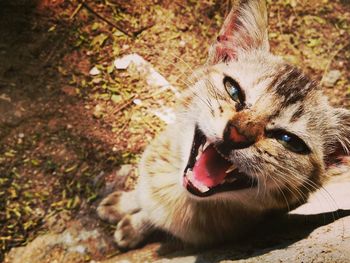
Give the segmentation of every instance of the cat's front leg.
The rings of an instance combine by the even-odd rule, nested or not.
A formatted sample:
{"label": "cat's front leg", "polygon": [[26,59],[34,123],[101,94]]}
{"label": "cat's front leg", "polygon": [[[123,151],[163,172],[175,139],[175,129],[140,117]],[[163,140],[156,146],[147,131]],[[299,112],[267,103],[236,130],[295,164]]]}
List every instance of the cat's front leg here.
{"label": "cat's front leg", "polygon": [[97,209],[98,216],[103,220],[112,223],[118,223],[124,216],[128,214],[132,214],[137,212],[141,209],[137,200],[137,193],[134,189],[134,191],[126,192],[120,191],[116,191],[112,193],[102,200]]}
{"label": "cat's front leg", "polygon": [[140,244],[152,231],[153,227],[148,220],[147,214],[142,210],[138,212],[133,214],[129,214],[125,215],[119,223],[118,222],[117,228],[114,234],[115,241],[120,248],[129,249],[134,248]]}
{"label": "cat's front leg", "polygon": [[118,246],[125,249],[134,248],[144,240],[153,228],[149,222],[146,214],[141,208],[137,199],[137,190],[128,192],[118,191],[112,193],[102,200],[97,209],[97,212],[100,218],[111,223],[118,223],[114,236],[116,242]]}

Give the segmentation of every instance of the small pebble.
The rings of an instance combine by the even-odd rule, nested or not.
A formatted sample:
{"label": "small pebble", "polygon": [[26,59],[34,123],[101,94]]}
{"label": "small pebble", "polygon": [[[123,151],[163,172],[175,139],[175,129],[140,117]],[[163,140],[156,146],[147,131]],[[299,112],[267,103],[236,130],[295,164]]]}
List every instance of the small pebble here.
{"label": "small pebble", "polygon": [[93,76],[99,75],[101,73],[99,69],[97,67],[93,67],[90,71],[89,74]]}
{"label": "small pebble", "polygon": [[332,70],[325,74],[322,81],[325,87],[333,87],[336,83],[341,77],[341,72],[338,70]]}
{"label": "small pebble", "polygon": [[134,99],[133,102],[134,104],[138,105],[142,104],[142,101],[139,99]]}

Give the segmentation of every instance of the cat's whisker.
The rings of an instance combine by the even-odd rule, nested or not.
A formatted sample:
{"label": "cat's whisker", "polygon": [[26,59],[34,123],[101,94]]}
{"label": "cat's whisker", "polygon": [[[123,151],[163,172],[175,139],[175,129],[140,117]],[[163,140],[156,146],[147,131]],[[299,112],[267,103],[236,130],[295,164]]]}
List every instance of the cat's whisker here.
{"label": "cat's whisker", "polygon": [[[307,198],[299,189],[300,184],[301,185],[299,180],[295,181],[296,180],[292,181],[290,180],[293,179],[293,175],[296,174],[296,178],[298,173],[299,172],[290,169],[286,167],[282,166],[277,162],[270,163],[265,160],[263,160],[267,163],[276,167],[274,174],[277,178],[274,179],[276,180],[280,180],[284,182],[284,184],[290,185],[292,189],[288,187],[285,188],[298,200],[305,202]],[[290,177],[286,178],[286,174],[290,175],[288,176]],[[272,175],[267,177],[272,178]]]}
{"label": "cat's whisker", "polygon": [[278,181],[277,181],[272,177],[270,177],[275,184],[278,190],[282,195],[285,201],[288,211],[292,210],[290,208],[290,206],[288,200],[280,186],[279,187]]}
{"label": "cat's whisker", "polygon": [[[265,195],[268,196],[268,187],[267,185],[268,181],[267,183],[268,177],[268,175],[264,173],[263,172],[264,177],[265,187]],[[260,169],[263,171],[263,168]]]}
{"label": "cat's whisker", "polygon": [[[323,187],[319,188],[321,187],[318,185],[317,185],[308,178],[299,178],[298,176],[294,176],[299,173],[298,172],[289,170],[288,173],[288,174],[293,175],[289,177],[289,180],[293,180],[297,183],[304,186],[307,190],[312,192],[316,190],[321,189],[322,191],[320,192],[327,202],[335,204],[336,212],[338,208],[339,209],[335,201],[328,191]],[[280,169],[284,169],[283,167],[279,166]],[[282,173],[281,178],[285,179],[284,178],[283,175]],[[326,194],[326,196],[322,193],[323,192],[327,193]],[[327,197],[327,195],[330,199],[330,201]],[[311,189],[307,188],[310,187],[311,187]],[[276,174],[279,175],[281,174]],[[305,185],[306,183],[306,187]]]}
{"label": "cat's whisker", "polygon": [[[262,177],[257,175],[264,175],[264,173],[262,173],[262,168],[258,166],[255,166],[250,173],[251,175],[255,175],[254,177],[256,178],[258,187],[257,194],[256,192],[256,196],[257,198],[260,194],[260,190],[263,194],[265,192],[266,195],[267,184],[266,186],[266,177],[260,178]],[[266,191],[263,191],[264,190]]]}
{"label": "cat's whisker", "polygon": [[[307,198],[304,193],[299,190],[299,186],[302,184],[296,184],[301,182],[297,180],[291,181],[293,179],[298,179],[295,177],[293,177],[293,175],[294,174],[289,171],[290,172],[286,173],[282,171],[286,168],[280,167],[281,168],[277,171],[275,175],[279,177],[277,178],[283,181],[287,184],[291,186],[291,188],[287,187],[285,188],[288,190],[295,196],[298,201],[300,201],[300,197],[302,202],[306,202]],[[288,178],[284,175],[288,174],[289,175]],[[295,192],[291,191],[294,190]],[[298,196],[294,195],[297,194]],[[291,174],[292,176],[290,176]]]}
{"label": "cat's whisker", "polygon": [[[314,185],[315,189],[316,190],[320,190],[320,194],[322,194],[328,203],[329,202],[330,204],[334,204],[333,208],[336,210],[333,212],[332,213],[334,222],[336,219],[333,214],[336,213],[337,218],[340,218],[339,213],[338,214],[339,207],[332,195],[329,193],[327,189],[326,189],[322,186],[320,187],[318,186],[313,182],[309,179],[308,178],[306,179],[308,184]],[[324,195],[325,193],[325,197]]]}
{"label": "cat's whisker", "polygon": [[[339,211],[338,213],[339,207],[336,202],[332,195],[322,186],[321,187],[317,185],[312,181],[308,178],[306,178],[306,183],[312,187],[314,191],[315,190],[319,190],[319,193],[322,195],[328,204],[329,202],[331,210],[332,209],[334,209],[334,211],[331,211],[332,216],[333,220],[334,221],[340,218]],[[321,200],[318,200],[318,201],[323,208]],[[344,229],[345,227],[343,222],[343,224],[343,232],[344,234]],[[331,205],[334,204],[334,206]]]}
{"label": "cat's whisker", "polygon": [[[327,202],[332,201],[330,202],[334,203],[336,209],[340,209],[339,208],[331,194],[323,187],[321,187],[308,178],[301,178],[302,182],[306,188],[307,190],[312,192],[317,190],[321,190],[325,192],[326,194],[326,196],[324,196]],[[329,200],[328,198],[327,200],[327,196],[331,199]],[[291,177],[291,179],[295,178],[296,177]],[[308,186],[308,187],[306,187],[305,184]],[[310,188],[312,189],[308,188],[309,187],[312,187]],[[321,193],[322,195],[324,194],[322,193]]]}
{"label": "cat's whisker", "polygon": [[296,199],[297,201],[301,203],[305,203],[307,199],[307,197],[304,193],[300,191],[298,185],[294,184],[296,182],[291,181],[291,178],[287,179],[284,174],[278,175],[280,174],[275,174],[280,177],[278,178],[282,180],[283,180],[286,185],[287,183],[287,186],[285,186],[285,189],[289,191]]}

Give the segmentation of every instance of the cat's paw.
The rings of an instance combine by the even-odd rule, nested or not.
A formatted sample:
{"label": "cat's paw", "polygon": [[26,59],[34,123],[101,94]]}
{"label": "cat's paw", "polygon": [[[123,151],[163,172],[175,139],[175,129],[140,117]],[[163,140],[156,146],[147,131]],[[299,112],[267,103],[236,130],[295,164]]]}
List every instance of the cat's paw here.
{"label": "cat's paw", "polygon": [[125,215],[120,206],[120,203],[123,192],[119,191],[116,191],[109,195],[105,198],[102,201],[99,205],[97,209],[97,213],[100,218],[111,223],[115,223],[120,221],[124,215]]}
{"label": "cat's paw", "polygon": [[118,223],[116,231],[115,230],[114,237],[115,241],[120,248],[126,249],[130,249],[134,248],[138,245],[143,241],[144,237],[143,233],[137,228],[137,224],[133,224],[132,215],[125,215],[122,220]]}

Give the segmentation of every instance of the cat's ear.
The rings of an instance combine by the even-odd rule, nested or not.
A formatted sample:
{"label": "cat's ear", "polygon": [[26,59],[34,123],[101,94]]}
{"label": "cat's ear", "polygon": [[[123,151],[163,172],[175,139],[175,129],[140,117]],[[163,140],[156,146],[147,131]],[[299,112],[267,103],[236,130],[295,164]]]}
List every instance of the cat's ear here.
{"label": "cat's ear", "polygon": [[350,112],[349,110],[337,108],[338,109],[334,109],[334,116],[335,126],[331,135],[332,139],[330,137],[328,141],[334,141],[331,146],[331,151],[327,154],[326,158],[326,162],[328,166],[336,163],[341,161],[345,157],[350,157]]}
{"label": "cat's ear", "polygon": [[214,64],[225,61],[229,61],[235,59],[237,52],[241,50],[262,49],[267,51],[269,50],[269,46],[267,30],[267,13],[265,0],[241,0],[239,6],[240,7],[233,7],[225,20],[222,28],[215,42],[211,47],[209,51],[208,64]]}

